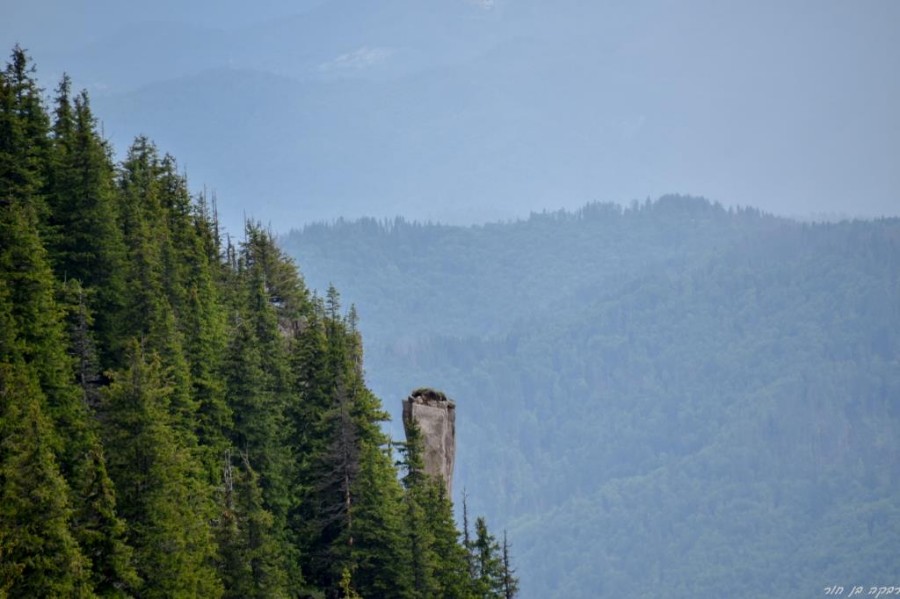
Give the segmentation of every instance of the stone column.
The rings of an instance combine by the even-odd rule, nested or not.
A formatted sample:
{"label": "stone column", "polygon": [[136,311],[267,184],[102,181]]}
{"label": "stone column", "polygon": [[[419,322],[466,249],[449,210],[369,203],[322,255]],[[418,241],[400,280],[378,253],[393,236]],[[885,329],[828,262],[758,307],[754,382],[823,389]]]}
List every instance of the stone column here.
{"label": "stone column", "polygon": [[452,497],[452,482],[455,454],[455,403],[447,398],[443,393],[429,389],[416,389],[403,403],[403,421],[408,439],[410,423],[414,421],[420,430],[423,442],[423,460],[426,474],[440,478],[444,483],[449,497]]}

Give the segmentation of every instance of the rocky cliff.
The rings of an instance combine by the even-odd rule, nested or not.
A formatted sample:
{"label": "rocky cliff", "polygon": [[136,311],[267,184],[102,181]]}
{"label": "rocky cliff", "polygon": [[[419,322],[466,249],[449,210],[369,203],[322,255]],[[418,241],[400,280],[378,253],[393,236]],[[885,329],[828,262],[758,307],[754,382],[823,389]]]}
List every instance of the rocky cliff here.
{"label": "rocky cliff", "polygon": [[417,424],[423,439],[423,456],[425,472],[432,476],[439,477],[443,480],[449,496],[452,496],[452,482],[455,453],[455,403],[447,398],[443,393],[430,389],[416,389],[403,403],[403,424],[409,438],[409,429],[412,422]]}

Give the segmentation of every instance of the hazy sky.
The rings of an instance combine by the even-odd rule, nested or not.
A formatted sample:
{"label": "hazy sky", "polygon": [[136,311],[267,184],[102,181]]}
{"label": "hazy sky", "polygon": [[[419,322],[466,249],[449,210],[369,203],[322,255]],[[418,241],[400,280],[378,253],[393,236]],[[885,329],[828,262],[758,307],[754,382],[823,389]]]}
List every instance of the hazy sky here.
{"label": "hazy sky", "polygon": [[462,222],[519,216],[533,210],[575,207],[592,200],[629,201],[674,192],[702,195],[729,205],[753,205],[781,214],[899,215],[900,201],[900,2],[893,0],[614,2],[511,0],[315,0],[261,3],[227,2],[4,1],[0,40],[9,49],[17,41],[31,51],[42,84],[50,91],[63,69],[90,91],[105,133],[122,153],[134,134],[146,133],[184,165],[194,187],[215,187],[226,219],[234,228],[246,212],[282,230],[309,220],[341,216],[394,215]]}

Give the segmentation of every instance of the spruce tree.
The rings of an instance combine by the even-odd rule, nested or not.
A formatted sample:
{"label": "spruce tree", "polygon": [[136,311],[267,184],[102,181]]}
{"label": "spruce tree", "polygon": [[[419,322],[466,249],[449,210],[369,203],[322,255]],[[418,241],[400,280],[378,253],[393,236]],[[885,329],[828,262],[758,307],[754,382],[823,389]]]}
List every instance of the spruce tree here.
{"label": "spruce tree", "polygon": [[477,517],[475,525],[475,536],[472,547],[476,573],[475,584],[475,596],[481,598],[498,598],[504,596],[504,575],[502,559],[500,552],[500,547],[496,539],[489,531],[484,517]]}
{"label": "spruce tree", "polygon": [[[15,305],[8,272],[4,272],[0,279],[0,554],[3,558],[0,570],[4,577],[3,588],[13,596],[90,596],[89,563],[81,552],[73,533],[70,491],[60,471],[56,455],[59,441],[52,422],[45,414],[47,401],[41,389],[40,376],[35,365],[29,363],[27,341],[19,332],[20,306]],[[9,216],[8,211],[17,206],[7,206],[0,209],[0,216]],[[10,223],[3,218],[3,234],[10,233]],[[7,258],[9,253],[1,252],[0,258]],[[6,260],[0,260],[0,264],[7,265]]]}
{"label": "spruce tree", "polygon": [[414,584],[417,597],[463,598],[471,596],[471,578],[469,574],[466,549],[460,542],[460,534],[454,522],[452,504],[447,496],[443,480],[425,474],[424,469],[422,437],[419,427],[413,422],[407,428],[407,441],[405,445],[405,462],[406,474],[403,480],[406,491],[406,532],[410,549]]}
{"label": "spruce tree", "polygon": [[518,593],[519,587],[519,583],[518,579],[515,575],[515,569],[511,566],[510,551],[510,546],[508,542],[506,531],[504,529],[502,548],[502,569],[503,595],[504,599],[514,599]]}
{"label": "spruce tree", "polygon": [[[89,560],[94,583],[101,594],[112,588],[124,588],[134,581],[134,573],[129,564],[128,549],[122,541],[122,524],[116,516],[110,481],[105,477],[102,450],[86,399],[75,383],[76,363],[67,351],[70,345],[65,325],[66,299],[53,275],[43,241],[38,211],[43,202],[34,202],[25,197],[18,197],[0,206],[0,232],[5,242],[0,248],[0,277],[9,286],[13,327],[18,338],[18,352],[35,374],[40,391],[40,413],[49,420],[40,442],[52,450],[75,510],[69,523],[73,537]],[[27,83],[22,52],[15,52],[16,63],[7,70],[19,81],[20,95],[27,100],[35,93],[36,86]],[[37,123],[44,122],[39,115],[21,107],[13,117],[23,119],[25,115]],[[22,132],[46,136],[46,129],[42,126],[21,127]],[[37,187],[18,186],[17,194],[38,194]],[[43,147],[44,140],[26,140],[26,146]],[[32,163],[28,169],[34,172],[47,170]],[[29,110],[39,110],[40,104],[32,100]],[[90,343],[89,333],[83,330],[85,343]],[[27,160],[30,156],[20,153],[19,160]],[[43,226],[43,235],[48,235],[49,227]]]}
{"label": "spruce tree", "polygon": [[5,582],[9,595],[15,597],[93,597],[90,581],[90,563],[81,552],[71,530],[72,510],[68,487],[60,472],[50,442],[52,425],[41,410],[43,401],[36,374],[22,361],[0,363],[0,483],[0,551],[3,557],[3,575],[9,577]]}
{"label": "spruce tree", "polygon": [[78,280],[88,292],[88,305],[96,321],[94,325],[100,354],[108,364],[112,364],[122,336],[119,329],[124,305],[125,250],[117,219],[114,172],[109,148],[96,132],[95,120],[91,112],[87,95],[83,92],[72,101],[69,78],[64,76],[57,90],[49,175],[48,200],[51,212],[48,217],[50,236],[47,241],[51,262],[58,277],[65,281]]}
{"label": "spruce tree", "polygon": [[44,109],[40,90],[33,76],[35,70],[24,49],[17,45],[13,49],[9,62],[0,75],[0,203],[16,202],[30,205],[43,231],[46,222],[47,208],[44,194],[47,178],[49,143],[49,119]]}
{"label": "spruce tree", "polygon": [[149,597],[194,596],[217,597],[224,592],[213,565],[216,552],[211,524],[214,514],[214,506],[200,463],[175,431],[169,405],[173,390],[164,377],[161,358],[154,354],[147,355],[137,342],[132,342],[126,357],[127,368],[113,375],[112,383],[104,390],[102,412],[105,423],[105,443],[109,450],[109,469],[117,489],[121,513],[129,524],[128,538],[135,550],[135,563],[144,583],[141,595]]}
{"label": "spruce tree", "polygon": [[[412,442],[402,485],[381,425],[388,415],[364,383],[362,342],[354,306],[345,317],[334,286],[323,300],[310,295],[293,263],[278,248],[271,233],[250,222],[239,248],[226,240],[224,252],[204,195],[195,204],[173,158],[159,155],[151,141],[138,137],[118,170],[112,165],[111,150],[98,134],[86,93],[73,96],[68,76],[58,85],[51,128],[26,52],[16,47],[10,64],[0,74],[0,596],[400,597],[472,597],[474,584],[442,484],[423,476],[420,448]],[[483,534],[470,544],[479,579],[493,580],[477,556]],[[497,544],[484,529],[489,555]]]}
{"label": "spruce tree", "polygon": [[354,489],[355,502],[354,506],[353,543],[351,553],[355,588],[363,597],[393,597],[402,598],[411,596],[410,557],[404,536],[403,519],[403,491],[390,458],[381,447],[364,443],[361,449],[359,474]]}
{"label": "spruce tree", "polygon": [[436,597],[439,590],[435,575],[435,569],[438,558],[434,550],[435,540],[433,531],[429,526],[426,511],[428,503],[427,498],[429,482],[428,477],[424,472],[423,443],[420,430],[413,421],[408,428],[405,448],[405,462],[406,474],[403,479],[405,490],[405,528],[409,550],[413,591],[416,598]]}
{"label": "spruce tree", "polygon": [[292,327],[281,298],[292,295],[298,289],[288,280],[282,288],[273,283],[283,258],[271,237],[256,225],[247,223],[247,240],[241,246],[230,290],[231,328],[225,363],[227,400],[233,415],[232,442],[237,449],[246,454],[250,466],[258,475],[257,483],[262,495],[263,507],[274,519],[269,533],[277,544],[281,570],[291,592],[297,592],[303,583],[299,565],[298,549],[288,530],[288,514],[296,502],[291,490],[292,468],[291,430],[287,412],[292,397],[288,334]]}
{"label": "spruce tree", "polygon": [[453,507],[442,481],[438,480],[429,480],[425,496],[425,510],[427,526],[431,529],[434,540],[434,552],[438,559],[434,575],[439,591],[439,596],[447,599],[468,597],[470,592],[466,551],[460,541],[460,535],[453,518]]}
{"label": "spruce tree", "polygon": [[257,474],[253,471],[246,454],[235,455],[229,450],[224,454],[223,486],[223,510],[220,516],[217,532],[219,551],[220,570],[225,587],[225,597],[242,598],[276,598],[289,596],[286,574],[273,532],[274,518],[264,507]]}

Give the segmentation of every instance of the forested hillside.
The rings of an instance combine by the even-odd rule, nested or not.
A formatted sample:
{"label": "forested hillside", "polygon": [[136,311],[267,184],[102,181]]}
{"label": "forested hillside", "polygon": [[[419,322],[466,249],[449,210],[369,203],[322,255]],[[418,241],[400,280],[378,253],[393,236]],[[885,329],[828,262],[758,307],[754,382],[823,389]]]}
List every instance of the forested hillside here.
{"label": "forested hillside", "polygon": [[480,518],[459,532],[443,485],[423,474],[419,444],[392,442],[380,428],[388,414],[364,383],[361,342],[354,309],[345,314],[334,287],[322,297],[312,294],[267,230],[249,222],[240,240],[220,239],[215,211],[202,195],[193,197],[176,161],[139,136],[120,165],[112,163],[111,149],[99,135],[86,93],[74,94],[68,77],[61,80],[48,109],[25,53],[18,46],[0,77],[0,597],[488,597],[513,596],[516,584],[505,549]]}
{"label": "forested hillside", "polygon": [[304,263],[309,285],[340,284],[347,297],[361,304],[371,385],[385,397],[401,394],[403,381],[426,379],[467,404],[458,417],[461,469],[455,484],[472,494],[472,504],[514,532],[526,597],[814,597],[831,585],[895,585],[900,549],[900,297],[900,219],[809,224],[773,217],[752,209],[728,210],[702,199],[672,196],[628,207],[594,203],[575,213],[536,214],[524,221],[464,228],[391,221],[359,221],[309,226],[282,239],[286,249]]}

